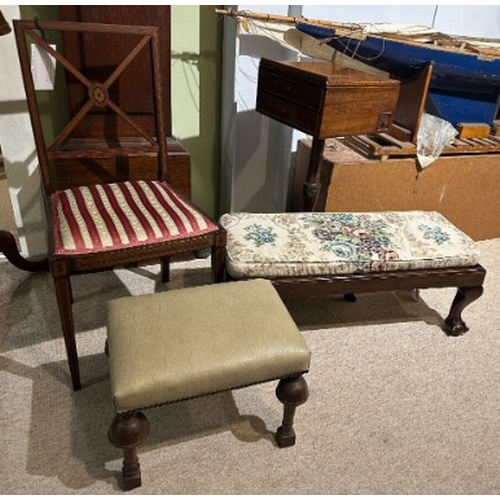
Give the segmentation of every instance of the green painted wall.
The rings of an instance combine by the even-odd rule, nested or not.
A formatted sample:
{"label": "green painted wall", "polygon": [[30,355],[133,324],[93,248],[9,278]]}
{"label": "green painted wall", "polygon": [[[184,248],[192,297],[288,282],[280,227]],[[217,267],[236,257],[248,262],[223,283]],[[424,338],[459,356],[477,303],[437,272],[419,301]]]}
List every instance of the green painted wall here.
{"label": "green painted wall", "polygon": [[[191,169],[192,201],[210,216],[218,218],[220,161],[220,106],[222,34],[222,25],[215,14],[215,6],[183,5],[172,5],[171,10],[172,88],[172,122],[173,134],[182,144],[191,156]],[[47,135],[54,135],[61,130],[67,118],[66,97],[57,92],[46,92],[42,102],[43,125]],[[21,14],[24,19],[32,19],[36,16],[41,20],[58,19],[58,6],[20,6]]]}
{"label": "green painted wall", "polygon": [[217,217],[219,208],[220,144],[220,103],[222,44],[222,24],[215,14],[216,6],[180,5],[173,5],[171,10],[172,22],[172,97],[173,133],[191,155],[192,167],[192,200],[212,217]]}

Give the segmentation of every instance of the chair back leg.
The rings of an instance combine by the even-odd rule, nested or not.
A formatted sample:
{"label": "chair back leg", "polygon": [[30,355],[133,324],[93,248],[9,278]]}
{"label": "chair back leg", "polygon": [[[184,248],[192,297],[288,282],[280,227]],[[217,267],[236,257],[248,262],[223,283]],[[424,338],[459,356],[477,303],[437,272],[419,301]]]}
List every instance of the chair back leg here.
{"label": "chair back leg", "polygon": [[215,243],[211,249],[211,256],[212,278],[213,283],[220,283],[224,281],[225,275],[226,246],[226,231],[222,231],[215,237]]}
{"label": "chair back leg", "polygon": [[171,262],[170,256],[165,256],[160,259],[161,266],[161,282],[164,283],[168,283],[170,280],[170,260]]}

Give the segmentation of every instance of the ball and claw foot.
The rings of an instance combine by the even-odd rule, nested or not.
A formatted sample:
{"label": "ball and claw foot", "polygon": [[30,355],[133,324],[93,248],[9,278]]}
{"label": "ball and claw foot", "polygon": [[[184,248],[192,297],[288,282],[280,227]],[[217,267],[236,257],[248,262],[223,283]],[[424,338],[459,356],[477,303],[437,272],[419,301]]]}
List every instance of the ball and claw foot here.
{"label": "ball and claw foot", "polygon": [[448,317],[444,322],[444,330],[448,336],[457,337],[462,335],[469,331],[469,329],[465,323],[461,320],[453,319]]}
{"label": "ball and claw foot", "polygon": [[293,428],[293,424],[296,407],[306,402],[308,398],[308,388],[306,380],[301,376],[281,379],[276,390],[277,397],[284,405],[284,412],[282,425],[278,428],[275,436],[278,447],[283,448],[293,446],[296,441],[296,435]]}
{"label": "ball and claw foot", "polygon": [[483,286],[475,286],[473,287],[459,287],[453,301],[448,315],[444,322],[444,329],[447,335],[455,337],[461,336],[469,330],[469,329],[462,319],[461,315],[464,309],[474,301],[478,299],[483,293]]}

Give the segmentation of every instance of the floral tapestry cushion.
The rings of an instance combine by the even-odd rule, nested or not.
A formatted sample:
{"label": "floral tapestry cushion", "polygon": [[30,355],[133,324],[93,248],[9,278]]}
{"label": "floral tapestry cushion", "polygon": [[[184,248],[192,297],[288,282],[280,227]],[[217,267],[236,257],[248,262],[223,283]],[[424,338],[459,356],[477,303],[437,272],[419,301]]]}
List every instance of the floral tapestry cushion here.
{"label": "floral tapestry cushion", "polygon": [[217,231],[218,227],[189,203],[177,195],[165,181],[129,181],[125,182],[73,188],[57,192],[51,197],[54,226],[55,254],[84,254],[92,252],[135,247],[140,245],[158,243]]}
{"label": "floral tapestry cushion", "polygon": [[229,213],[222,216],[219,223],[227,230],[227,271],[233,278],[303,276],[361,273],[470,266],[478,263],[478,247],[474,241],[440,214],[432,211],[403,211],[395,212],[337,213]]}

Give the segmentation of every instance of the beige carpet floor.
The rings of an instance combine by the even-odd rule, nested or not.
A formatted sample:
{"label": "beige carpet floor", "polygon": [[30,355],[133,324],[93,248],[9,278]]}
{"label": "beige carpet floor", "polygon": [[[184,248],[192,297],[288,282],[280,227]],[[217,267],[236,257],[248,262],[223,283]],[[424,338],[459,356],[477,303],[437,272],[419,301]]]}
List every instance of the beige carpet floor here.
{"label": "beige carpet floor", "polygon": [[[282,409],[274,394],[274,382],[149,410],[151,434],[140,450],[144,486],[132,493],[146,494],[500,494],[500,239],[479,242],[487,272],[484,295],[463,312],[471,331],[459,338],[448,338],[439,327],[454,297],[454,289],[422,290],[417,301],[410,293],[361,294],[355,304],[336,299],[288,301],[287,305],[312,352],[312,366],[308,377],[310,400],[296,411],[297,445],[281,450],[273,443],[273,433],[281,421]],[[122,452],[109,444],[106,434],[113,415],[104,345],[104,302],[115,297],[207,283],[209,278],[208,259],[174,263],[170,285],[158,285],[158,266],[78,277],[74,282],[76,326],[84,389],[72,392],[51,279],[48,274],[27,274],[4,262],[0,263],[0,491],[4,494],[117,494]]]}

